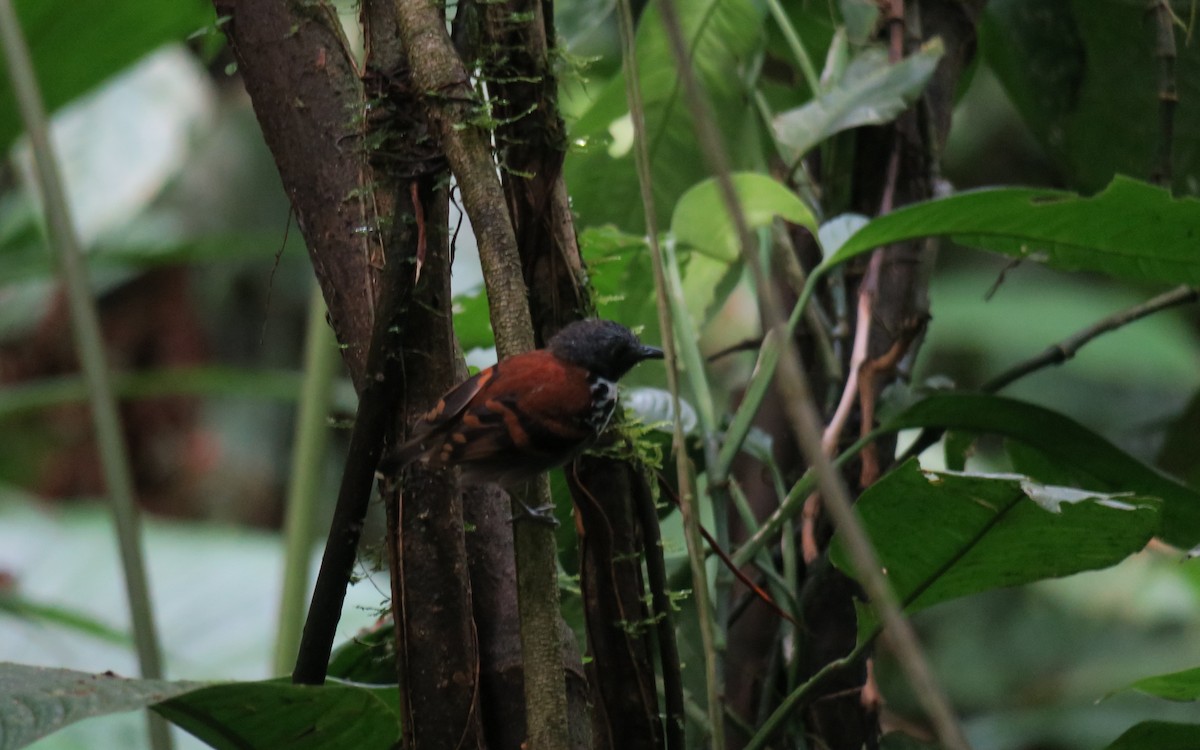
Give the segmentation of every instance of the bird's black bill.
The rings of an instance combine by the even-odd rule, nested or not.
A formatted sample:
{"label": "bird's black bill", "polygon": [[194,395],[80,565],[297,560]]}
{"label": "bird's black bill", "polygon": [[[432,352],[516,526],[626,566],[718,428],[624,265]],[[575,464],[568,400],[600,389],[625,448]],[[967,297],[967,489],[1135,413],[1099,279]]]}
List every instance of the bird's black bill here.
{"label": "bird's black bill", "polygon": [[640,353],[642,359],[664,359],[664,354],[662,350],[656,347],[646,345],[642,345]]}

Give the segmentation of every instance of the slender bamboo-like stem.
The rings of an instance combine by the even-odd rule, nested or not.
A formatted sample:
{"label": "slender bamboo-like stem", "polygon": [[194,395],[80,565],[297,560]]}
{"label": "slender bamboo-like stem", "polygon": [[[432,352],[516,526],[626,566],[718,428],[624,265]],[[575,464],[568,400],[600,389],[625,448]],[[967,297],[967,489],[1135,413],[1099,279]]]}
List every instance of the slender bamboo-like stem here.
{"label": "slender bamboo-like stem", "polygon": [[339,361],[336,340],[326,320],[326,309],[320,288],[314,284],[307,325],[304,359],[304,377],[298,411],[295,441],[293,447],[284,523],[285,552],[281,607],[274,656],[274,672],[278,675],[289,673],[298,651],[309,585],[309,559],[316,538],[315,515],[322,475],[322,465],[329,434],[327,418],[332,398],[332,385]]}
{"label": "slender bamboo-like stem", "polygon": [[[141,545],[140,524],[126,447],[108,369],[98,315],[49,134],[48,118],[33,70],[32,61],[11,0],[0,0],[0,40],[20,112],[30,139],[52,246],[57,250],[60,271],[67,293],[76,347],[85,378],[100,455],[117,534],[141,675],[146,678],[162,678],[162,665]],[[156,714],[148,714],[150,745],[157,750],[166,750],[172,746],[168,724]]]}
{"label": "slender bamboo-like stem", "polygon": [[629,0],[619,0],[618,17],[626,82],[626,91],[635,137],[634,152],[653,267],[658,317],[662,334],[666,374],[675,416],[673,428],[673,444],[680,498],[680,506],[693,581],[704,659],[708,714],[707,719],[714,750],[723,749],[722,715],[717,667],[718,659],[709,595],[703,542],[700,536],[696,493],[686,449],[680,413],[679,356],[673,318],[676,313],[672,306],[663,251],[659,244],[652,184],[645,114],[636,55],[634,24]]}

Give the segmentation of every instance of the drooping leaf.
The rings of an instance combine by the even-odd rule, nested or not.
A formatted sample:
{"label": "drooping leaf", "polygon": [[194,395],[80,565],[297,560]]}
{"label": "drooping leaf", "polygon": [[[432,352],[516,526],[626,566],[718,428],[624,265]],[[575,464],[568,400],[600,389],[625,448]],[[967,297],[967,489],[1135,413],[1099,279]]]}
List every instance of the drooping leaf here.
{"label": "drooping leaf", "polygon": [[1052,460],[1087,479],[1087,488],[1104,492],[1130,492],[1162,499],[1162,526],[1157,532],[1166,542],[1189,548],[1200,542],[1200,494],[1145,465],[1077,422],[1040,406],[998,396],[961,393],[939,393],[922,400],[887,423],[890,429],[933,427],[990,433],[1021,441],[1037,449]]}
{"label": "drooping leaf", "polygon": [[[125,0],[115,3],[92,0],[18,0],[17,12],[29,46],[36,74],[47,109],[52,112],[124,68],[152,50],[169,41],[182,41],[190,34],[214,22],[212,5],[198,0],[184,0],[166,3],[155,0]],[[8,76],[0,76],[0,153],[4,153],[23,129]]]}
{"label": "drooping leaf", "polygon": [[[692,187],[679,199],[672,217],[671,230],[677,240],[708,256],[730,264],[740,256],[740,243],[715,179],[708,179]],[[744,172],[731,175],[749,230],[753,230],[770,225],[776,216],[808,228],[815,233],[817,228],[812,212],[794,192],[767,175]]]}
{"label": "drooping leaf", "polygon": [[1200,283],[1200,254],[1195,250],[1200,231],[1200,199],[1172,197],[1166,190],[1118,175],[1104,191],[1090,198],[1059,191],[1016,188],[984,189],[907,206],[869,222],[821,265],[829,268],[882,245],[921,237],[947,236],[959,243],[1022,259],[1036,260],[1063,271],[1095,271],[1126,280],[1168,283]]}
{"label": "drooping leaf", "polygon": [[205,687],[155,705],[155,711],[218,750],[269,750],[286,747],[296,750],[333,750],[341,748],[391,748],[400,740],[399,693],[395,685],[372,686],[331,681],[321,686],[295,685],[283,679],[263,682],[229,683]]}
{"label": "drooping leaf", "polygon": [[[1130,494],[1116,495],[1043,485],[1018,475],[979,475],[923,471],[913,459],[890,472],[862,494],[855,507],[876,548],[881,565],[896,593],[909,611],[916,611],[950,599],[994,589],[1108,567],[1143,548],[1158,527],[1160,505],[1152,498]],[[865,608],[860,613],[859,638],[869,636],[878,625],[873,613]],[[845,550],[837,542],[832,558],[835,564],[853,575]]]}
{"label": "drooping leaf", "polygon": [[94,674],[62,669],[47,668],[0,662],[0,750],[12,750],[27,746],[67,725],[90,717],[139,709],[202,687],[203,683],[128,679],[111,674]]}
{"label": "drooping leaf", "polygon": [[1147,721],[1136,725],[1124,733],[1115,741],[1104,750],[1194,750],[1200,746],[1200,725],[1158,721]]}
{"label": "drooping leaf", "polygon": [[1177,672],[1149,677],[1137,681],[1125,689],[1144,693],[1173,701],[1192,702],[1200,700],[1200,666]]}
{"label": "drooping leaf", "polygon": [[920,96],[944,50],[940,40],[934,39],[894,65],[889,63],[886,51],[880,47],[867,48],[851,61],[843,78],[812,101],[775,117],[773,125],[776,138],[785,148],[783,155],[787,163],[794,163],[820,142],[841,131],[868,125],[879,125],[893,120]]}

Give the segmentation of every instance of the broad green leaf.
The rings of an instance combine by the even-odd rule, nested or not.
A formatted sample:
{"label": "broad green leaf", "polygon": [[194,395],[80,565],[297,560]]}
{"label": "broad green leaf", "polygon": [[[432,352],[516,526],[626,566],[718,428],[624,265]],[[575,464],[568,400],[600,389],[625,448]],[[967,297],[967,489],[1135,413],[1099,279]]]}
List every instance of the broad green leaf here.
{"label": "broad green leaf", "polygon": [[[31,53],[37,77],[47,109],[52,112],[124,68],[152,50],[169,41],[182,41],[190,34],[213,23],[212,4],[196,0],[161,2],[157,0],[124,0],[115,3],[96,0],[18,0],[17,10]],[[23,128],[14,101],[9,77],[0,75],[0,153],[5,153]]]}
{"label": "broad green leaf", "polygon": [[[1063,173],[1065,184],[1088,192],[1100,189],[1118,173],[1149,177],[1159,169],[1161,64],[1156,49],[1154,13],[1147,13],[1147,5],[1125,0],[1070,0],[1062,3],[1039,0],[994,0],[988,3],[979,34],[981,51],[988,67],[993,70],[1030,131]],[[1193,40],[1192,2],[1177,2],[1172,5],[1184,22],[1173,29],[1176,39],[1173,79],[1179,95],[1174,112],[1173,155],[1174,191],[1195,194],[1200,190],[1194,176],[1200,171],[1200,130],[1183,124],[1200,121],[1200,46]]]}
{"label": "broad green leaf", "polygon": [[273,750],[278,747],[296,750],[340,750],[344,748],[387,748],[395,746],[400,740],[399,692],[395,685],[375,686],[333,682],[320,686],[301,686],[282,680],[260,682],[230,683],[209,686],[154,705],[155,711],[218,750]]}
{"label": "broad green leaf", "polygon": [[[687,191],[676,204],[671,223],[671,230],[677,240],[712,258],[729,263],[736,260],[740,253],[740,243],[714,177],[696,185]],[[815,233],[817,229],[812,213],[793,191],[767,175],[742,172],[731,176],[749,229],[753,230],[770,225],[776,216],[805,227]]]}
{"label": "broad green leaf", "polygon": [[827,91],[800,107],[778,115],[773,124],[776,139],[786,148],[783,155],[786,162],[795,163],[813,147],[838,132],[867,125],[879,125],[893,120],[921,95],[944,50],[941,41],[935,38],[896,64],[889,64],[886,50],[881,47],[869,47],[852,60],[843,77]]}
{"label": "broad green leaf", "polygon": [[1003,397],[962,393],[943,393],[930,396],[888,422],[889,429],[932,427],[990,433],[1021,441],[1035,448],[1057,463],[1089,478],[1088,488],[1108,492],[1132,492],[1158,498],[1163,502],[1161,528],[1156,531],[1168,543],[1189,548],[1200,542],[1200,494],[1143,464],[1079,423],[1043,407]]}
{"label": "broad green leaf", "polygon": [[[569,128],[573,149],[568,152],[563,172],[581,228],[612,223],[627,232],[645,232],[643,206],[634,166],[631,123],[623,73],[603,84],[594,101]],[[745,152],[755,153],[756,124],[752,109],[745,106],[751,95],[746,79],[763,40],[763,11],[748,0],[687,0],[676,4],[700,86],[705,90],[727,144],[736,147],[730,151],[737,168],[753,166]],[[639,18],[636,36],[636,53],[645,112],[654,199],[659,229],[667,227],[673,206],[686,189],[709,176],[696,141],[693,124],[657,7],[652,4]]]}
{"label": "broad green leaf", "polygon": [[1189,702],[1200,700],[1200,666],[1182,671],[1145,678],[1137,681],[1125,689],[1132,690],[1174,701]]}
{"label": "broad green leaf", "polygon": [[907,206],[869,222],[821,265],[828,268],[880,246],[921,237],[946,236],[961,244],[1001,253],[1015,258],[1040,261],[1060,270],[1098,272],[1126,280],[1168,283],[1200,283],[1200,254],[1197,250],[1197,239],[1200,235],[1200,200],[1189,198],[1174,199],[1166,190],[1118,175],[1102,193],[1088,198],[1061,191],[1018,188],[985,189]]}
{"label": "broad green leaf", "polygon": [[4,662],[0,666],[0,750],[11,750],[27,746],[67,725],[90,717],[139,709],[202,687],[203,683],[127,679],[111,674],[94,674],[62,669],[45,668]]}
{"label": "broad green leaf", "polygon": [[1115,741],[1104,750],[1194,750],[1200,746],[1200,725],[1158,721],[1147,721],[1136,725],[1124,733]]}
{"label": "broad green leaf", "polygon": [[[1151,498],[1129,494],[1114,495],[1043,485],[1018,475],[979,475],[923,471],[912,459],[885,476],[862,494],[855,508],[875,544],[880,563],[896,593],[909,611],[916,611],[950,599],[994,589],[1108,567],[1145,547],[1159,525],[1158,503]],[[869,636],[878,626],[872,610],[860,611],[859,638]],[[854,573],[840,542],[832,555],[836,566]]]}

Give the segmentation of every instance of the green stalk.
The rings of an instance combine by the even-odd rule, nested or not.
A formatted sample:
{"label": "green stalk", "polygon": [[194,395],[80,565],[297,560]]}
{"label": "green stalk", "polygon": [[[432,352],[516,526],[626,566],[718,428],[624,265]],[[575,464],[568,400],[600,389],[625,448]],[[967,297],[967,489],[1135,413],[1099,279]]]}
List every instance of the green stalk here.
{"label": "green stalk", "polygon": [[315,518],[322,477],[323,462],[329,435],[327,419],[332,400],[332,385],[339,363],[337,343],[325,318],[326,308],[319,286],[314,284],[310,302],[305,344],[304,371],[291,464],[284,523],[285,554],[280,617],[274,655],[274,674],[288,675],[295,661],[299,645],[309,587],[309,559],[316,540]]}
{"label": "green stalk", "polygon": [[[696,601],[704,662],[708,712],[707,724],[713,750],[723,750],[724,744],[720,682],[718,674],[718,656],[714,633],[713,613],[710,607],[703,541],[699,533],[698,510],[691,465],[687,455],[680,416],[679,364],[677,346],[681,342],[676,334],[672,319],[680,312],[671,301],[664,248],[660,247],[653,193],[644,104],[641,92],[636,53],[634,24],[629,0],[618,0],[618,18],[627,97],[635,135],[634,154],[651,255],[656,294],[656,306],[661,330],[668,385],[674,408],[673,443],[679,487],[680,505]],[[679,269],[672,264],[676,276]],[[681,311],[686,315],[686,305]]]}
{"label": "green stalk", "polygon": [[767,0],[767,7],[783,35],[792,53],[800,67],[814,99],[820,93],[820,84],[819,77],[805,46],[778,0]]}
{"label": "green stalk", "polygon": [[[146,678],[162,678],[162,666],[140,540],[140,525],[126,449],[109,375],[98,315],[49,136],[48,120],[28,49],[11,0],[0,0],[0,39],[21,116],[30,139],[52,246],[57,250],[60,272],[66,287],[76,347],[84,371],[103,470],[113,512],[141,675]],[[156,750],[167,750],[172,746],[168,723],[160,716],[147,712],[150,746]]]}

